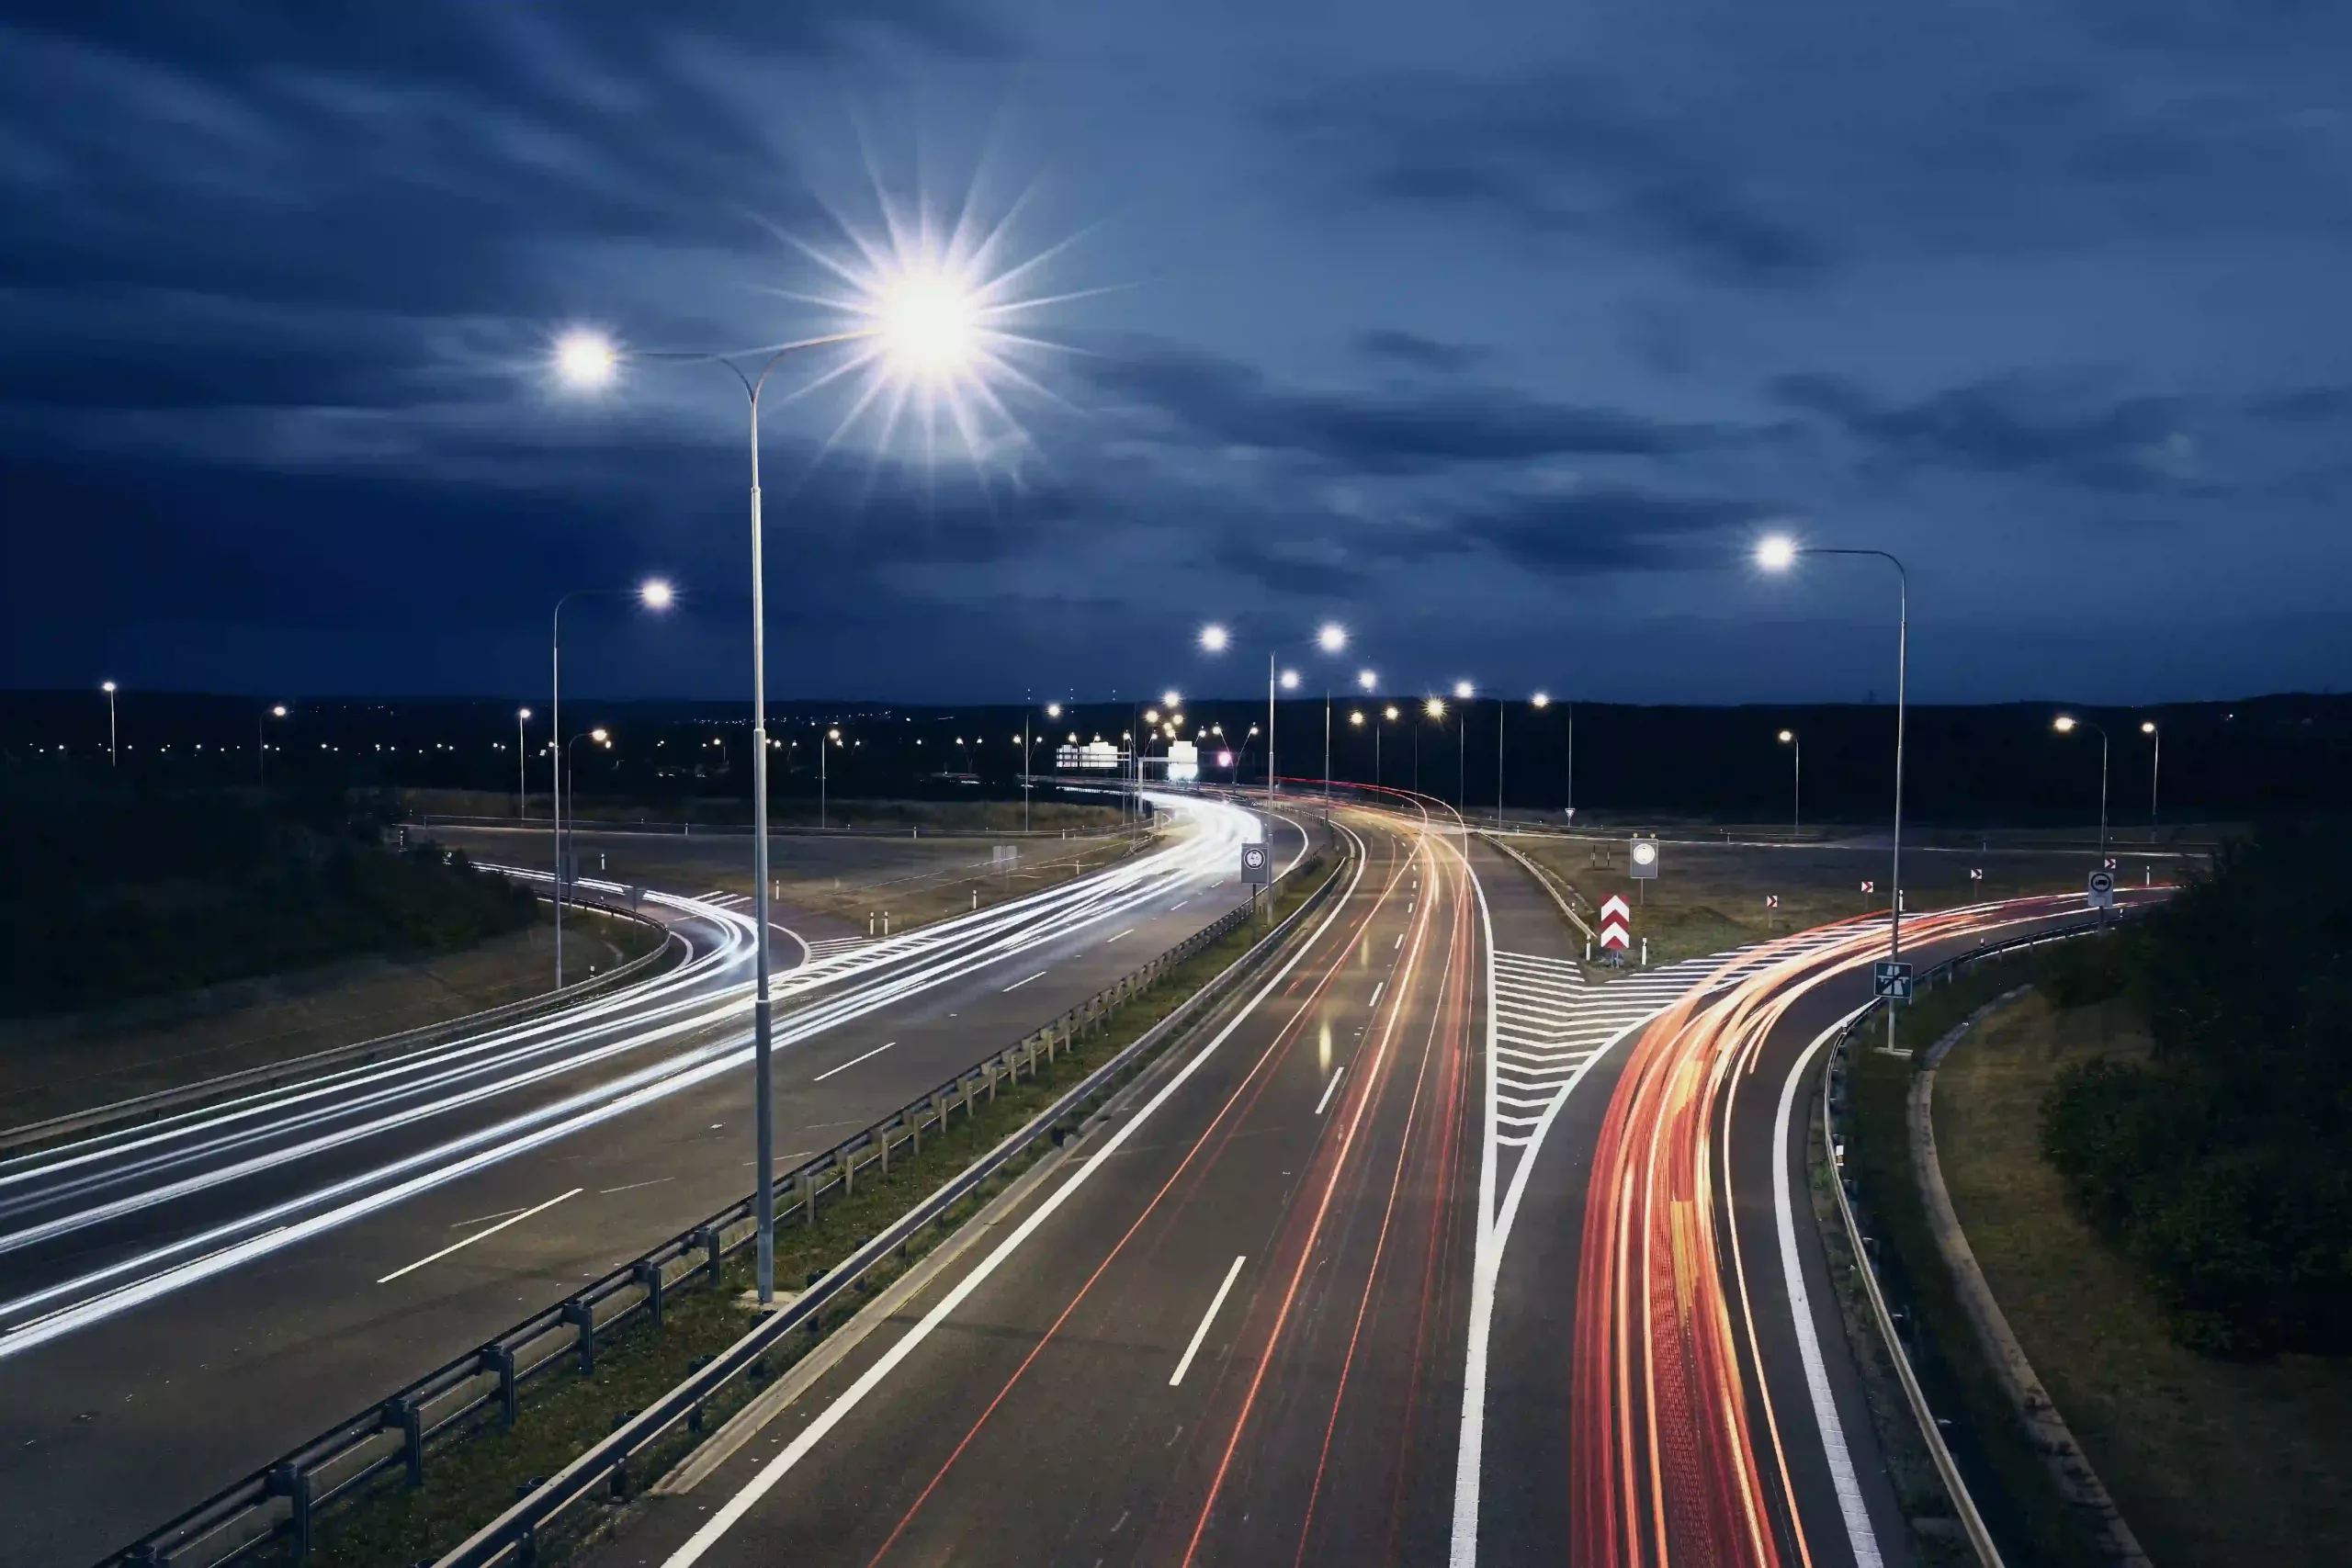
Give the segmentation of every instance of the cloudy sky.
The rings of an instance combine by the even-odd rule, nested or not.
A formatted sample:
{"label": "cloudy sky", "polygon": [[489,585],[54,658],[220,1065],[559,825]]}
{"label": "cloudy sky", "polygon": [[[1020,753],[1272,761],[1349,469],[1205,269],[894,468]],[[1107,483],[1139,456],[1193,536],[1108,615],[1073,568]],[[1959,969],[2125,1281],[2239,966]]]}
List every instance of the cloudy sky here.
{"label": "cloudy sky", "polygon": [[[1454,681],[1635,700],[1858,699],[1891,694],[1894,573],[1872,560],[1815,559],[1780,579],[1747,564],[1760,533],[1895,551],[1910,566],[1916,692],[1928,699],[2205,697],[2351,682],[2352,8],[2318,0],[1555,0],[1429,5],[892,0],[119,6],[14,6],[0,38],[0,470],[6,474],[0,682],[297,693],[508,693],[537,688],[554,596],[666,572],[686,602],[660,622],[612,603],[581,612],[566,668],[609,694],[732,696],[748,689],[744,397],[718,367],[635,358],[600,396],[568,394],[546,372],[552,344],[585,325],[636,351],[744,349],[838,331],[870,260],[945,248],[990,286],[993,370],[951,397],[911,394],[843,346],[797,352],[776,368],[763,440],[773,690],[783,695],[971,699],[1145,688],[1247,689],[1267,649],[1336,616],[1395,690]],[[1209,617],[1235,626],[1229,667],[1192,646]]]}

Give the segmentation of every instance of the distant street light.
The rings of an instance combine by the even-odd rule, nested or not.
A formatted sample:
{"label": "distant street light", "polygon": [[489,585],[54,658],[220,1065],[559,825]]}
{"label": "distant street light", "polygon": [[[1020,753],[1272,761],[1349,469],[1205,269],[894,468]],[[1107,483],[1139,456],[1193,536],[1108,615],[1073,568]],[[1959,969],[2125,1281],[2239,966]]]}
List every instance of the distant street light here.
{"label": "distant street light", "polygon": [[257,716],[256,724],[257,750],[257,775],[260,785],[266,789],[266,749],[265,726],[267,718],[284,719],[288,710],[284,705],[276,705]]}
{"label": "distant street light", "polygon": [[1797,838],[1801,826],[1802,746],[1800,738],[1792,730],[1783,728],[1778,734],[1779,742],[1792,746],[1793,751],[1792,827],[1792,841]]}
{"label": "distant street light", "polygon": [[1359,671],[1357,679],[1359,688],[1368,694],[1376,690],[1378,679],[1375,672],[1368,669]]}
{"label": "distant street light", "polygon": [[517,709],[517,758],[518,784],[516,814],[518,825],[527,818],[527,781],[525,724],[532,715],[528,706]]}
{"label": "distant street light", "polygon": [[661,612],[674,604],[675,592],[666,579],[648,578],[633,588],[576,588],[559,596],[551,615],[551,695],[550,735],[558,754],[551,758],[551,834],[555,858],[553,895],[556,989],[563,987],[562,922],[570,872],[564,858],[566,837],[564,806],[567,796],[560,711],[560,631],[562,608],[572,598],[634,596],[646,608]]}
{"label": "distant street light", "polygon": [[2159,828],[2158,790],[2161,759],[2161,731],[2154,720],[2142,722],[2141,731],[2151,738],[2153,746],[2151,774],[2151,827],[2150,840],[2152,844],[2156,841]]}
{"label": "distant street light", "polygon": [[2095,722],[2062,714],[2053,720],[2053,728],[2059,734],[2069,734],[2078,728],[2087,728],[2098,733],[2101,740],[2101,762],[2098,850],[2102,869],[2106,861],[2109,748],[2109,737],[2103,728]]}
{"label": "distant street light", "polygon": [[116,765],[118,735],[116,700],[118,686],[116,682],[108,680],[102,682],[101,688],[107,699],[109,720],[109,736],[108,753],[110,769]]}
{"label": "distant street light", "polygon": [[[1778,573],[1791,569],[1799,556],[1846,556],[1874,557],[1892,564],[1898,575],[1898,669],[1893,859],[1891,880],[1890,961],[1899,960],[1903,891],[1900,873],[1905,740],[1907,687],[1907,571],[1901,560],[1890,552],[1872,548],[1801,547],[1786,535],[1773,535],[1758,542],[1755,558],[1760,569]],[[1894,1009],[1887,1008],[1887,1041],[1892,1049],[1894,1036]]]}

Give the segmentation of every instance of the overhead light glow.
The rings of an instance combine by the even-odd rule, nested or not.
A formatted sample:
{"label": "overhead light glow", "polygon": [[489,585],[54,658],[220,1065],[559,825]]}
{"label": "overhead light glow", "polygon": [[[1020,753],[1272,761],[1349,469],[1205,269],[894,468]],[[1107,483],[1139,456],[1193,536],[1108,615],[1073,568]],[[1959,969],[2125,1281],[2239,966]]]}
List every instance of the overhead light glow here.
{"label": "overhead light glow", "polygon": [[2077,720],[2071,716],[2061,715],[2053,720],[2053,728],[2060,733],[2069,733],[2076,728]]}
{"label": "overhead light glow", "polygon": [[1162,704],[1166,708],[1173,709],[1181,705],[1181,700],[1180,694],[1171,689],[1163,693]]}
{"label": "overhead light glow", "polygon": [[1794,541],[1786,535],[1772,535],[1767,536],[1758,543],[1756,552],[1756,563],[1764,570],[1771,571],[1782,571],[1792,566],[1797,551]]}
{"label": "overhead light glow", "polygon": [[1782,743],[1792,743],[1795,739],[1792,731],[1784,728],[1778,732],[1778,739]]}
{"label": "overhead light glow", "polygon": [[1344,628],[1336,623],[1326,623],[1317,630],[1317,638],[1318,647],[1327,653],[1334,653],[1343,650],[1347,644],[1347,634]]}
{"label": "overhead light glow", "polygon": [[1360,671],[1358,677],[1358,684],[1363,691],[1369,692],[1375,690],[1377,685],[1377,677],[1375,672],[1368,669]]}
{"label": "overhead light glow", "polygon": [[1471,682],[1465,680],[1457,682],[1453,688],[1453,695],[1457,700],[1466,702],[1474,699],[1475,688]]}
{"label": "overhead light glow", "polygon": [[1444,703],[1442,699],[1432,696],[1425,701],[1424,709],[1426,716],[1431,718],[1442,718],[1446,711]]}
{"label": "overhead light glow", "polygon": [[611,342],[599,333],[582,329],[566,333],[556,344],[555,364],[558,376],[568,386],[578,390],[596,390],[610,385],[616,376],[618,355]]}
{"label": "overhead light glow", "polygon": [[1294,670],[1286,670],[1281,672],[1280,684],[1283,690],[1295,690],[1299,683],[1298,672]]}
{"label": "overhead light glow", "polygon": [[665,579],[655,578],[647,580],[640,587],[639,596],[645,606],[656,610],[665,610],[673,604],[674,592],[673,587]]}
{"label": "overhead light glow", "polygon": [[1229,632],[1226,626],[1214,623],[1203,626],[1198,636],[1199,645],[1204,650],[1214,653],[1225,651],[1229,645]]}

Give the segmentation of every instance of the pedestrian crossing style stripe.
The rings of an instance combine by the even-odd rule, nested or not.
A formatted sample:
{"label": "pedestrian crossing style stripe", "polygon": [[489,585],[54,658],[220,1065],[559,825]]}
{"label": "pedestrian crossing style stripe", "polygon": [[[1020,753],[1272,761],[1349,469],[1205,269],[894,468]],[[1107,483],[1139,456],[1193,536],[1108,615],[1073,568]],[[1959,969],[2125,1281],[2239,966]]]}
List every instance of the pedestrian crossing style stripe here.
{"label": "pedestrian crossing style stripe", "polygon": [[725,908],[740,908],[747,906],[752,901],[749,896],[716,890],[700,896],[696,901]]}
{"label": "pedestrian crossing style stripe", "polygon": [[847,937],[810,941],[807,942],[809,961],[813,963],[869,945],[875,939],[863,936]]}

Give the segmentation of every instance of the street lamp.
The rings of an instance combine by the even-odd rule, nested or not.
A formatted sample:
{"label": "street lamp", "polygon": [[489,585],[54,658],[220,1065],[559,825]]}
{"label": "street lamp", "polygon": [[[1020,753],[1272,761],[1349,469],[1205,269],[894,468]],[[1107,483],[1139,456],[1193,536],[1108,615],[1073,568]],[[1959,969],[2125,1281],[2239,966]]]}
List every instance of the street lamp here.
{"label": "street lamp", "polygon": [[2069,734],[2078,728],[2087,728],[2098,733],[2101,740],[2101,765],[2098,849],[2102,869],[2106,859],[2109,744],[2107,731],[2095,722],[2080,719],[2069,715],[2062,715],[2053,719],[2053,728],[2059,734]]}
{"label": "street lamp", "polygon": [[527,807],[527,784],[525,725],[532,714],[528,707],[520,707],[517,711],[517,766],[518,773],[517,815],[518,827],[526,818]]}
{"label": "street lamp", "polygon": [[[649,578],[633,588],[576,588],[559,596],[551,615],[550,670],[551,673],[550,739],[560,753],[563,745],[560,717],[560,629],[563,606],[572,598],[635,596],[642,606],[660,613],[674,604],[674,589],[665,579]],[[555,854],[553,897],[555,933],[555,981],[558,990],[563,987],[562,921],[570,873],[564,859],[565,831],[564,804],[567,795],[562,756],[551,758],[551,835]],[[585,355],[589,350],[574,344],[575,355]],[[559,361],[567,365],[566,375],[571,374],[560,350]]]}
{"label": "street lamp", "polygon": [[289,710],[283,705],[275,705],[256,716],[257,772],[259,784],[266,789],[266,721],[270,718],[284,719]]}
{"label": "street lamp", "polygon": [[1802,747],[1800,738],[1792,730],[1784,728],[1778,732],[1779,742],[1793,747],[1792,823],[1792,841],[1797,838],[1801,825],[1801,798]]}
{"label": "street lamp", "polygon": [[2161,758],[2161,732],[2157,724],[2151,720],[2142,722],[2141,732],[2151,738],[2153,749],[2151,773],[2151,843],[2155,843],[2159,827],[2158,789]]}
{"label": "street lamp", "polygon": [[1453,695],[1464,710],[1457,727],[1457,815],[1466,809],[1466,738],[1470,705],[1475,701],[1475,686],[1468,680],[1459,680],[1453,685]]}
{"label": "street lamp", "polygon": [[[1268,712],[1266,727],[1267,797],[1271,801],[1275,792],[1277,773],[1274,738],[1276,691],[1296,691],[1300,679],[1295,670],[1283,670],[1277,675],[1277,660],[1283,648],[1277,644],[1268,649]],[[1221,623],[1204,625],[1196,637],[1201,650],[1213,654],[1224,653],[1232,644],[1230,630]],[[1325,653],[1342,651],[1348,643],[1346,630],[1335,623],[1327,623],[1317,629],[1315,641]],[[1326,795],[1329,799],[1329,694],[1327,691]]]}
{"label": "street lamp", "polygon": [[828,728],[819,747],[820,758],[820,830],[827,829],[828,761],[829,748],[841,745],[841,733],[838,728]]}
{"label": "street lamp", "polygon": [[[720,366],[735,378],[747,396],[749,426],[754,823],[753,834],[756,984],[754,1011],[756,1274],[758,1300],[763,1307],[774,1300],[773,1017],[770,952],[770,899],[764,673],[764,611],[759,421],[761,396],[768,377],[784,358],[801,350],[860,341],[877,345],[860,364],[877,359],[885,374],[900,383],[933,389],[956,388],[990,359],[984,319],[990,310],[980,288],[957,276],[951,267],[915,258],[895,261],[865,285],[865,298],[853,307],[860,326],[737,356],[706,354],[646,354],[635,357]],[[620,355],[609,342],[594,334],[575,332],[558,344],[557,370],[568,384],[584,389],[599,389],[615,379]],[[756,358],[756,371],[743,367]]]}
{"label": "street lamp", "polygon": [[[1898,574],[1898,670],[1893,858],[1891,882],[1890,960],[1899,960],[1902,905],[1901,861],[1904,751],[1907,686],[1907,571],[1901,560],[1890,552],[1872,548],[1801,547],[1786,535],[1771,535],[1759,541],[1756,550],[1756,563],[1766,571],[1780,572],[1790,570],[1799,556],[1854,556],[1880,558],[1893,566]],[[1894,1042],[1894,1009],[1889,1007],[1887,1016],[1888,1044],[1891,1049]]]}
{"label": "street lamp", "polygon": [[107,699],[109,720],[109,736],[108,753],[110,769],[116,765],[117,754],[117,720],[116,699],[118,685],[116,682],[108,680],[102,682],[101,688]]}

